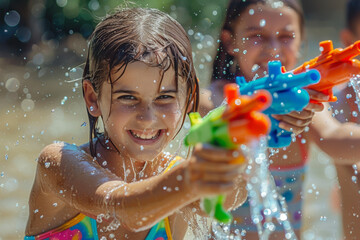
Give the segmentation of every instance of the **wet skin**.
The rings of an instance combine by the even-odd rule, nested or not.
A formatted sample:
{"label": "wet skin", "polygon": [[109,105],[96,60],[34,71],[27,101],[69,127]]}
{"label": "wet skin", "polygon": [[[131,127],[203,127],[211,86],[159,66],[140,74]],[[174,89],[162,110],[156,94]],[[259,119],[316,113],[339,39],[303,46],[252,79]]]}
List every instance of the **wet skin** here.
{"label": "wet skin", "polygon": [[[296,67],[297,57],[301,42],[301,34],[298,14],[292,9],[288,7],[272,8],[268,6],[260,4],[253,4],[246,9],[234,23],[232,33],[226,30],[221,33],[221,37],[228,53],[234,56],[244,77],[250,82],[255,76],[262,77],[266,75],[268,61],[273,60],[280,60],[287,70]],[[280,126],[284,129],[302,135],[305,139],[307,134],[304,130],[310,123],[314,115],[314,111],[321,111],[324,107],[321,105],[310,104],[301,112],[293,112],[287,115],[274,115],[274,117],[280,121]],[[272,167],[276,168],[296,165],[303,162],[302,148],[308,149],[309,145],[309,140],[300,146],[299,144],[292,144],[288,147],[279,149],[279,152],[270,158]],[[213,94],[212,99],[216,107],[223,101],[222,88],[229,81],[223,80],[212,83],[210,88]],[[275,233],[271,235],[271,239],[277,239],[284,238],[284,233]],[[310,92],[313,99],[324,99],[324,96],[315,92]],[[248,233],[246,239],[258,239],[258,233]],[[254,65],[259,65],[258,69],[254,71],[252,70]],[[300,237],[300,231],[295,231],[296,235]],[[287,156],[285,161],[283,156]]]}
{"label": "wet skin", "polygon": [[[26,233],[29,236],[46,232],[68,221],[78,214],[83,213],[94,218],[100,214],[110,213],[110,218],[98,224],[98,235],[108,237],[110,233],[120,238],[144,239],[151,227],[168,215],[174,239],[182,239],[188,227],[180,210],[192,215],[203,214],[199,207],[199,198],[228,192],[225,208],[235,208],[243,202],[246,196],[245,184],[242,173],[245,164],[230,164],[236,157],[243,154],[235,150],[220,149],[206,145],[196,146],[189,160],[183,160],[166,174],[162,171],[168,164],[172,157],[162,153],[163,148],[170,142],[181,126],[182,120],[186,111],[185,106],[186,83],[180,79],[176,89],[173,69],[166,72],[160,85],[160,70],[140,62],[130,63],[123,77],[116,81],[120,73],[115,71],[111,75],[113,87],[106,81],[102,86],[99,94],[93,90],[92,85],[86,80],[83,85],[85,101],[90,113],[94,116],[102,117],[107,136],[112,140],[108,141],[102,137],[96,145],[97,158],[91,157],[88,143],[79,147],[64,143],[54,143],[44,148],[39,157],[35,180],[29,201],[30,213]],[[115,217],[121,222],[120,227],[113,231],[107,232],[103,231]],[[165,191],[164,186],[172,191]]]}

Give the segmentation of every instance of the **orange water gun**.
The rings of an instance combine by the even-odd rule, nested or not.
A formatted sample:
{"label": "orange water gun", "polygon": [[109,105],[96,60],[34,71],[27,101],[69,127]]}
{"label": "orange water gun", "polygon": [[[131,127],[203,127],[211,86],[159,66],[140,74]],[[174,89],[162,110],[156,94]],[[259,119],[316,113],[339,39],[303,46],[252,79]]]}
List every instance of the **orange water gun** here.
{"label": "orange water gun", "polygon": [[[241,144],[247,144],[254,140],[258,139],[262,136],[266,136],[270,129],[270,120],[266,115],[260,112],[270,106],[271,102],[271,97],[270,93],[264,90],[258,90],[257,93],[251,96],[240,96],[238,84],[227,84],[224,88],[224,93],[227,99],[227,105],[221,106],[213,110],[203,118],[197,112],[189,114],[190,119],[192,126],[184,141],[186,146],[193,146],[198,143],[210,143],[217,146],[229,149],[236,149]],[[202,205],[205,212],[219,221],[225,223],[231,222],[232,218],[231,214],[226,211],[223,206],[225,199],[223,194],[213,198],[206,198],[202,200]],[[241,157],[233,163],[240,163],[245,160]]]}
{"label": "orange water gun", "polygon": [[[329,102],[333,102],[338,99],[333,95],[333,87],[347,82],[355,75],[360,74],[360,61],[353,58],[360,54],[360,40],[356,42],[350,46],[344,49],[338,48],[334,49],[333,45],[331,40],[330,40],[320,42],[320,46],[321,54],[313,59],[304,63],[300,66],[292,71],[295,75],[299,73],[304,72],[309,69],[315,69],[320,72],[321,78],[319,82],[315,84],[311,85],[305,88],[316,90],[323,93],[329,95]],[[282,68],[283,72],[286,70]]]}

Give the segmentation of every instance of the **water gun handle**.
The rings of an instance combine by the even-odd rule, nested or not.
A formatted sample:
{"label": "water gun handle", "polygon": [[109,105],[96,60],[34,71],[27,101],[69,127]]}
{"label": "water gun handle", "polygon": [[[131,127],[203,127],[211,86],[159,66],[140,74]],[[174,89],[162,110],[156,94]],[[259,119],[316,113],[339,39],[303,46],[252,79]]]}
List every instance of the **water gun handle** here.
{"label": "water gun handle", "polygon": [[[234,149],[241,145],[258,138],[262,135],[267,135],[270,128],[270,120],[266,115],[258,112],[267,108],[271,103],[271,95],[266,91],[262,90],[252,96],[240,96],[239,89],[237,84],[227,84],[224,88],[225,95],[227,99],[228,104],[215,109],[202,119],[199,113],[190,113],[189,115],[192,126],[189,133],[184,140],[185,146],[195,145],[196,143],[205,142],[221,147],[229,149]],[[215,197],[205,198],[201,201],[202,208],[208,215],[212,216],[220,222],[229,224],[232,220],[232,216],[223,206],[225,199],[225,195],[219,195]],[[232,163],[237,164],[244,162],[244,158],[240,157]]]}

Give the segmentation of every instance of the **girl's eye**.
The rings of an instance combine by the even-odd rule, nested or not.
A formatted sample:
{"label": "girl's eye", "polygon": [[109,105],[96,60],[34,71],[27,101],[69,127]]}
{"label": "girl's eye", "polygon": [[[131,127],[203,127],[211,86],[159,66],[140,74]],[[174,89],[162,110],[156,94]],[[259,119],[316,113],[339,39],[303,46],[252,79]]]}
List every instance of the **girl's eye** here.
{"label": "girl's eye", "polygon": [[168,95],[161,95],[157,97],[156,100],[169,100],[174,99],[174,96]]}
{"label": "girl's eye", "polygon": [[120,96],[116,99],[127,100],[136,100],[136,97],[135,97],[131,95],[124,95]]}
{"label": "girl's eye", "polygon": [[294,39],[294,35],[290,34],[282,34],[284,35],[280,35],[279,38],[281,40],[285,41]]}
{"label": "girl's eye", "polygon": [[175,98],[173,96],[167,95],[162,95],[158,97],[157,96],[156,100],[169,99]]}

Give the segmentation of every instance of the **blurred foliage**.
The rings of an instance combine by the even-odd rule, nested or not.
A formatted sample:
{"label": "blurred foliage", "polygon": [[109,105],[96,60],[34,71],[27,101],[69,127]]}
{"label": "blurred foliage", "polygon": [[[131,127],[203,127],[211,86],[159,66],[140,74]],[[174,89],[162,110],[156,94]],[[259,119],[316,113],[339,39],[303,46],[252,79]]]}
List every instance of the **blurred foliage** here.
{"label": "blurred foliage", "polygon": [[[108,13],[110,13],[118,6],[136,6],[156,8],[168,13],[182,24],[186,30],[192,29],[195,32],[201,31],[204,34],[216,34],[221,24],[227,1],[211,0],[135,0],[131,1],[107,0],[19,0],[15,1],[5,0],[0,0],[0,42],[3,48],[10,46],[15,48],[13,54],[20,54],[19,49],[26,50],[28,45],[52,39],[60,40],[75,33],[80,33],[85,39],[89,36],[100,19]],[[11,24],[6,19],[14,21]],[[20,18],[18,24],[16,17]],[[27,34],[24,38],[24,30]],[[194,32],[190,31],[190,35]]]}
{"label": "blurred foliage", "polygon": [[79,64],[85,60],[86,52],[86,41],[100,20],[108,14],[114,12],[117,7],[141,7],[156,8],[167,13],[178,21],[184,28],[192,42],[194,63],[201,81],[201,85],[205,86],[209,77],[214,51],[217,45],[218,34],[224,17],[227,4],[227,0],[113,0],[19,0],[15,1],[9,0],[0,0],[0,58],[5,58],[15,64],[24,64],[38,69],[45,66],[59,66],[66,68]]}

